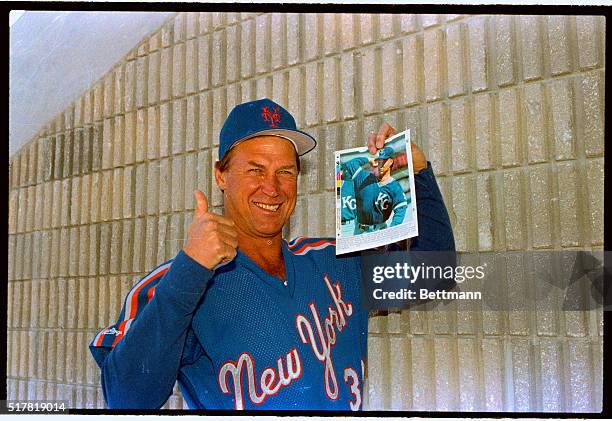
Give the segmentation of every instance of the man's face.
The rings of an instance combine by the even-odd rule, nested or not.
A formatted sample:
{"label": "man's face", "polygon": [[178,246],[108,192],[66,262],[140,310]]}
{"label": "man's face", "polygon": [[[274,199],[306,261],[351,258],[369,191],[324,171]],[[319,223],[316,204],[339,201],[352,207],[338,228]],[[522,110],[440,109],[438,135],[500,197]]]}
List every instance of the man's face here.
{"label": "man's face", "polygon": [[385,176],[390,173],[393,163],[393,159],[389,158],[385,158],[381,159],[375,159],[376,167],[376,175],[377,175],[379,179],[381,179]]}
{"label": "man's face", "polygon": [[216,182],[224,192],[225,206],[225,215],[234,221],[239,232],[248,236],[256,238],[273,237],[280,234],[283,226],[293,213],[296,203],[298,170],[296,164],[296,152],[292,143],[285,139],[273,136],[261,136],[240,143],[233,148],[229,165],[225,171],[215,170]]}

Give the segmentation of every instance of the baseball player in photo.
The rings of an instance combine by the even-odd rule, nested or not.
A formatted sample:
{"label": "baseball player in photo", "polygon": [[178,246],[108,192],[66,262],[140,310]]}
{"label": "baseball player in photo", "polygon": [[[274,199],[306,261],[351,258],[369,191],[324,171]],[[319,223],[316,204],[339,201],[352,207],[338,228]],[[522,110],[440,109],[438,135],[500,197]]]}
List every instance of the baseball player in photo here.
{"label": "baseball player in photo", "polygon": [[[391,176],[391,170],[395,154],[392,147],[386,146],[378,152],[377,157],[373,160],[363,157],[354,158],[342,164],[342,169],[348,179],[353,180],[357,207],[355,230],[355,235],[367,232],[374,232],[387,227],[386,221],[393,216],[389,226],[399,225],[403,222],[407,207],[408,201],[399,182]],[[369,168],[374,168],[374,174],[370,172]]]}
{"label": "baseball player in photo", "polygon": [[[220,132],[219,160],[215,165],[215,182],[224,195],[223,215],[211,212],[205,194],[195,190],[196,209],[183,247],[174,258],[162,264],[136,283],[127,295],[116,323],[102,330],[92,339],[90,350],[101,370],[101,381],[105,399],[109,408],[160,408],[171,395],[176,381],[189,408],[222,409],[275,409],[358,410],[362,408],[367,344],[367,312],[360,308],[360,257],[336,257],[334,239],[300,237],[291,241],[282,238],[282,232],[296,205],[300,156],[315,148],[315,139],[296,128],[295,120],[283,107],[267,98],[238,105],[230,112]],[[412,250],[454,250],[454,240],[448,215],[430,166],[421,151],[414,153],[414,168],[421,170],[415,177],[419,208],[420,235],[412,240]],[[377,135],[368,137],[368,147],[375,151],[396,131],[385,122]]]}

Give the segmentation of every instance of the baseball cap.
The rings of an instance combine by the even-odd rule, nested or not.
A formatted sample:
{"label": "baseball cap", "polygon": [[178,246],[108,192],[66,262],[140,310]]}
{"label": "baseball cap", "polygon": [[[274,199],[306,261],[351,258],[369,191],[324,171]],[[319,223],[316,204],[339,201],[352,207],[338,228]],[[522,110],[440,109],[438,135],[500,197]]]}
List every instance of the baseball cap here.
{"label": "baseball cap", "polygon": [[385,159],[392,158],[394,157],[395,153],[392,147],[388,146],[379,151],[378,158],[379,159]]}
{"label": "baseball cap", "polygon": [[299,156],[311,151],[316,145],[315,139],[308,134],[297,129],[295,120],[287,110],[270,99],[265,98],[240,104],[233,108],[226,119],[220,132],[219,159],[220,161],[229,150],[240,142],[257,136],[270,135],[282,137],[292,142]]}

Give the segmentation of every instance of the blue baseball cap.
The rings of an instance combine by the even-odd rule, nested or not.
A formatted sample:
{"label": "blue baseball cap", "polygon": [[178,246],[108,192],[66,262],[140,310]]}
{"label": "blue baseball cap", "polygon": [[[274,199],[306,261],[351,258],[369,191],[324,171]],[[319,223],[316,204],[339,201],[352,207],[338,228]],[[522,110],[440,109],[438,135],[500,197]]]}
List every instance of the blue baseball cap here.
{"label": "blue baseball cap", "polygon": [[395,153],[392,147],[388,146],[379,151],[378,158],[379,159],[385,159],[392,158],[394,157]]}
{"label": "blue baseball cap", "polygon": [[241,142],[254,137],[268,135],[282,137],[292,142],[299,157],[310,151],[317,145],[315,139],[308,134],[297,129],[295,120],[288,111],[278,104],[269,99],[265,98],[236,105],[231,111],[226,119],[220,132],[219,161],[223,158],[229,150]]}

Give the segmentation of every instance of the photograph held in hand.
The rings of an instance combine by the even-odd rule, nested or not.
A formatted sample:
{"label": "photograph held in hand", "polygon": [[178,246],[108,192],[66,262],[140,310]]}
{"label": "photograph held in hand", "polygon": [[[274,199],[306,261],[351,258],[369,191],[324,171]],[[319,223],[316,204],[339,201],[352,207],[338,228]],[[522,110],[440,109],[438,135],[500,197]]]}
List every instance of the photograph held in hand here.
{"label": "photograph held in hand", "polygon": [[[414,181],[413,160],[411,150],[410,131],[407,130],[387,138],[382,149],[376,149],[371,139],[370,146],[376,153],[371,154],[368,147],[360,147],[335,152],[336,172],[336,253],[341,254],[391,245],[418,235],[417,204]],[[427,167],[427,162],[418,153],[416,158],[419,171]],[[390,134],[388,123],[381,128]]]}

